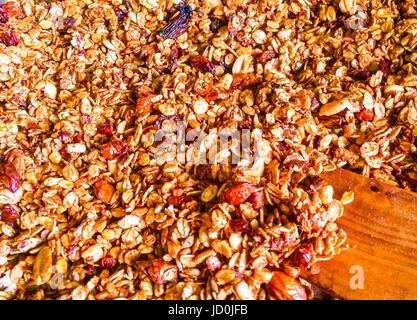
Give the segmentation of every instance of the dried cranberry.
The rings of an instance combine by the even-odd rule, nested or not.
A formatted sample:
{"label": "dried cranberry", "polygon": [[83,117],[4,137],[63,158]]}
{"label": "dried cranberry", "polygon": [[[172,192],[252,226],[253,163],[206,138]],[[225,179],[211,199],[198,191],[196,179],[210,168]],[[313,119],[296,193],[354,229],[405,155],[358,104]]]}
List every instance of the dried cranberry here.
{"label": "dried cranberry", "polygon": [[217,89],[214,89],[206,95],[206,100],[207,102],[211,102],[217,100],[219,97],[219,93]]}
{"label": "dried cranberry", "polygon": [[0,6],[0,15],[1,15],[6,18],[6,23],[8,19],[14,16],[19,16],[21,15],[21,11],[19,3],[15,1],[8,1],[6,2]]}
{"label": "dried cranberry", "polygon": [[231,90],[233,90],[238,89],[243,90],[261,83],[262,79],[254,74],[247,73],[249,74],[237,74],[233,76],[233,81],[231,86]]}
{"label": "dried cranberry", "polygon": [[0,220],[4,222],[10,226],[14,228],[16,226],[19,215],[18,211],[9,205],[5,205],[2,211],[0,218]]}
{"label": "dried cranberry", "polygon": [[308,244],[303,246],[296,252],[294,256],[295,264],[300,267],[304,268],[308,267],[309,263],[312,261],[314,248],[312,244]]}
{"label": "dried cranberry", "polygon": [[245,202],[253,192],[253,185],[249,183],[243,183],[232,187],[225,191],[224,198],[225,201],[230,204],[234,205],[238,205]]}
{"label": "dried cranberry", "polygon": [[109,160],[114,160],[119,158],[127,153],[129,149],[129,146],[127,142],[114,139],[112,141],[102,145],[101,148],[101,152],[104,157]]}
{"label": "dried cranberry", "polygon": [[279,270],[275,271],[271,280],[267,285],[267,290],[270,294],[272,296],[276,299],[281,300],[307,300],[307,294],[305,289],[302,285],[298,279],[289,276],[283,272]]}
{"label": "dried cranberry", "polygon": [[264,207],[265,205],[265,200],[263,191],[257,191],[259,192],[252,193],[249,197],[247,201],[251,203],[253,208],[256,210],[258,210]]}
{"label": "dried cranberry", "polygon": [[20,179],[19,175],[14,166],[11,162],[7,161],[7,162],[1,165],[0,166],[0,172],[2,172],[2,174],[0,177],[0,182],[4,184],[4,185],[10,192],[14,193],[19,189],[20,185]]}
{"label": "dried cranberry", "polygon": [[234,219],[230,221],[230,226],[232,231],[235,232],[250,232],[251,230],[251,226],[249,221],[242,219]]}
{"label": "dried cranberry", "polygon": [[204,72],[209,72],[213,74],[215,74],[216,71],[214,66],[210,60],[206,57],[201,55],[197,55],[190,58],[190,60],[191,66],[199,71]]}
{"label": "dried cranberry", "polygon": [[162,259],[154,259],[146,270],[146,272],[153,282],[159,284],[164,284],[170,282],[176,281],[178,276],[178,270],[176,265],[167,262]]}
{"label": "dried cranberry", "polygon": [[108,256],[103,257],[100,262],[101,267],[105,269],[109,269],[113,268],[116,264],[117,260],[110,255],[106,255]]}
{"label": "dried cranberry", "polygon": [[175,39],[187,31],[188,27],[188,24],[192,16],[193,11],[191,7],[187,5],[182,5],[179,9],[180,13],[178,18],[173,21],[169,23],[163,28],[162,29],[160,33],[163,38],[167,39]]}
{"label": "dried cranberry", "polygon": [[374,112],[372,110],[364,109],[358,114],[358,118],[359,120],[367,122],[372,120],[374,117]]}
{"label": "dried cranberry", "polygon": [[176,42],[172,44],[170,48],[169,63],[169,68],[172,73],[176,68],[178,63],[179,53],[179,47],[177,43]]}
{"label": "dried cranberry", "polygon": [[15,32],[11,31],[7,31],[2,35],[2,39],[3,43],[7,46],[16,46],[18,45],[20,40],[19,39]]}
{"label": "dried cranberry", "polygon": [[379,64],[379,67],[381,71],[382,71],[385,76],[388,76],[390,73],[390,67],[389,63],[386,59],[382,59]]}
{"label": "dried cranberry", "polygon": [[259,61],[264,64],[269,61],[276,57],[276,55],[275,51],[269,50],[268,51],[264,51],[261,55],[260,54]]}
{"label": "dried cranberry", "polygon": [[305,191],[309,194],[314,194],[324,183],[323,179],[318,176],[307,176],[302,182],[302,186],[303,186]]}
{"label": "dried cranberry", "polygon": [[252,129],[252,124],[250,120],[246,119],[244,120],[243,120],[239,122],[238,123],[238,129],[242,130],[245,129]]}
{"label": "dried cranberry", "polygon": [[189,200],[189,197],[185,195],[181,195],[179,196],[172,196],[168,197],[168,203],[176,208],[182,207],[181,206],[182,204]]}
{"label": "dried cranberry", "polygon": [[113,123],[109,122],[108,122],[104,124],[103,124],[98,127],[98,131],[100,134],[107,135],[107,136],[112,135],[113,131],[114,131],[114,127]]}

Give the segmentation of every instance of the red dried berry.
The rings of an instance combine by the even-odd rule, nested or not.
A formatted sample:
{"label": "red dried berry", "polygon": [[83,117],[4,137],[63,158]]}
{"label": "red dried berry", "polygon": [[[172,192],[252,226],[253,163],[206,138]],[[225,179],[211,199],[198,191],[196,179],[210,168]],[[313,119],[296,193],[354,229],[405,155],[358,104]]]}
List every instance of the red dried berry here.
{"label": "red dried berry", "polygon": [[205,263],[206,262],[207,269],[211,272],[217,272],[221,267],[221,261],[215,256],[210,256],[206,259]]}
{"label": "red dried berry", "polygon": [[209,72],[213,74],[215,74],[216,71],[214,66],[210,60],[206,57],[201,55],[197,55],[190,58],[190,60],[191,66],[199,71],[204,72]]}
{"label": "red dried berry", "polygon": [[18,211],[9,205],[5,205],[2,211],[0,218],[0,220],[4,222],[10,226],[14,228],[16,226],[19,215]]}
{"label": "red dried berry", "polygon": [[22,12],[21,11],[19,3],[15,1],[8,1],[1,5],[1,11],[3,16],[7,18],[10,18],[14,16],[20,16]]}
{"label": "red dried berry", "polygon": [[168,197],[168,203],[176,208],[182,207],[181,206],[182,204],[189,200],[189,197],[185,195],[180,195],[182,196],[172,196]]}
{"label": "red dried berry", "polygon": [[101,267],[105,269],[109,269],[113,268],[116,264],[116,259],[111,256],[112,255],[108,255],[104,257],[103,257],[100,262]]}
{"label": "red dried berry", "polygon": [[0,182],[4,184],[4,185],[10,192],[14,193],[19,189],[20,185],[20,178],[14,166],[11,162],[7,161],[7,162],[1,165],[0,166],[0,172],[3,172],[3,175],[0,176]]}
{"label": "red dried berry", "polygon": [[267,51],[265,51],[260,55],[259,60],[262,64],[264,64],[269,61],[276,57],[276,55],[275,51],[269,50]]}
{"label": "red dried berry", "polygon": [[206,98],[205,96],[207,102],[209,102],[217,100],[219,97],[219,93],[217,89],[214,89],[206,95]]}
{"label": "red dried berry", "polygon": [[297,266],[304,268],[306,268],[312,260],[313,256],[313,253],[314,249],[312,244],[307,244],[302,247],[295,253],[294,262]]}
{"label": "red dried berry", "polygon": [[236,185],[225,191],[224,196],[224,200],[228,203],[234,205],[238,205],[244,203],[249,197],[252,194],[253,190],[253,185],[249,183],[241,183],[243,184]]}
{"label": "red dried berry", "polygon": [[169,62],[169,68],[172,73],[176,68],[178,63],[178,59],[180,55],[179,47],[177,43],[175,42],[171,45],[170,49]]}
{"label": "red dried berry", "polygon": [[230,221],[230,225],[232,232],[250,232],[251,230],[251,226],[249,221],[242,219],[234,219]]}
{"label": "red dried berry", "polygon": [[247,73],[249,74],[237,74],[233,76],[233,81],[231,86],[231,90],[233,90],[238,89],[243,90],[261,83],[262,79],[254,74]]}
{"label": "red dried berry", "polygon": [[176,281],[178,274],[178,270],[176,265],[167,262],[162,259],[154,259],[151,264],[146,270],[148,275],[154,283],[160,284],[164,284],[170,282]]}
{"label": "red dried berry", "polygon": [[305,289],[302,285],[298,279],[291,277],[283,272],[279,270],[275,271],[271,280],[266,286],[267,290],[272,297],[279,300],[307,300],[307,294]]}
{"label": "red dried berry", "polygon": [[109,122],[108,122],[104,124],[103,124],[98,127],[98,131],[100,134],[107,135],[107,136],[112,135],[113,131],[114,131],[114,127],[113,123]]}
{"label": "red dried berry", "polygon": [[252,204],[253,209],[258,210],[259,210],[265,206],[265,201],[264,194],[262,191],[258,191],[258,192],[253,193],[249,196],[248,201],[249,202]]}
{"label": "red dried berry", "polygon": [[243,120],[239,122],[238,123],[238,129],[242,130],[245,129],[252,129],[252,124],[250,120],[246,119],[244,120]]}
{"label": "red dried berry", "polygon": [[6,31],[2,36],[2,42],[7,46],[16,46],[18,45],[20,40],[19,39],[17,35],[12,31]]}
{"label": "red dried berry", "polygon": [[381,71],[382,71],[385,76],[387,76],[391,73],[390,71],[390,67],[389,63],[386,59],[382,59],[379,64],[379,67]]}
{"label": "red dried berry", "polygon": [[112,141],[102,145],[101,150],[101,152],[104,157],[109,160],[114,160],[119,158],[127,153],[129,149],[128,143],[124,141],[120,141],[115,139]]}
{"label": "red dried berry", "polygon": [[374,118],[374,112],[372,110],[364,109],[358,114],[358,119],[365,122],[370,121]]}

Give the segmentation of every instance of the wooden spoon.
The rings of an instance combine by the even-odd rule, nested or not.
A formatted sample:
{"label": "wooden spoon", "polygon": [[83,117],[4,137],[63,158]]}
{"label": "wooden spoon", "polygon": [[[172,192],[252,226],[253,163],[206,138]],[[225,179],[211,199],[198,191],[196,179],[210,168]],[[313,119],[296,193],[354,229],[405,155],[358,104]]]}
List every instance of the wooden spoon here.
{"label": "wooden spoon", "polygon": [[347,232],[349,244],[357,247],[344,251],[330,260],[319,264],[321,271],[318,275],[304,275],[311,282],[336,297],[347,299],[417,299],[417,194],[352,173],[348,171],[340,169],[323,175],[324,179],[334,187],[335,195],[339,199],[345,191],[354,190],[354,201],[345,207],[345,213],[337,222]]}

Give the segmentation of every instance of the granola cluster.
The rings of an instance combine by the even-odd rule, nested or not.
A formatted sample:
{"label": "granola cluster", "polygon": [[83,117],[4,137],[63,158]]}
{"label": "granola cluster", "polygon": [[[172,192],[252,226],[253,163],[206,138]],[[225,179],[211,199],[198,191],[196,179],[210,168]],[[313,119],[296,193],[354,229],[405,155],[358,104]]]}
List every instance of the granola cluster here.
{"label": "granola cluster", "polygon": [[[334,199],[332,186],[324,184],[319,174],[341,167],[411,190],[417,190],[416,150],[417,122],[417,6],[414,0],[183,0],[64,0],[60,1],[2,0],[0,6],[0,299],[313,299],[310,284],[299,276],[301,271],[319,272],[316,262],[329,259],[346,247],[346,234],[335,224],[349,198]],[[217,156],[227,162],[203,164],[177,161],[170,151],[160,153],[157,130],[174,132],[180,120],[188,130],[197,129],[206,133],[215,128],[247,129],[262,136],[254,151],[260,156],[254,164],[231,162],[234,144]]]}

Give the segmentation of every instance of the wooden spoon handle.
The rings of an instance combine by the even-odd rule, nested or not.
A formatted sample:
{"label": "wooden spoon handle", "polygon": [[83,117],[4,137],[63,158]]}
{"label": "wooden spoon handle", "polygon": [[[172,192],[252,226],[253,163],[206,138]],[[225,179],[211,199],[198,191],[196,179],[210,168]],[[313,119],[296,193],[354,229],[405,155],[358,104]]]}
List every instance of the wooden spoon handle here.
{"label": "wooden spoon handle", "polygon": [[356,247],[343,252],[329,261],[320,263],[321,272],[317,275],[306,275],[311,282],[338,297],[348,299],[417,299],[417,194],[352,173],[348,171],[340,169],[326,174],[322,177],[334,187],[336,197],[340,198],[345,191],[352,190],[356,194],[353,202],[345,207],[344,216],[338,220],[338,224],[347,232],[348,243]]}

